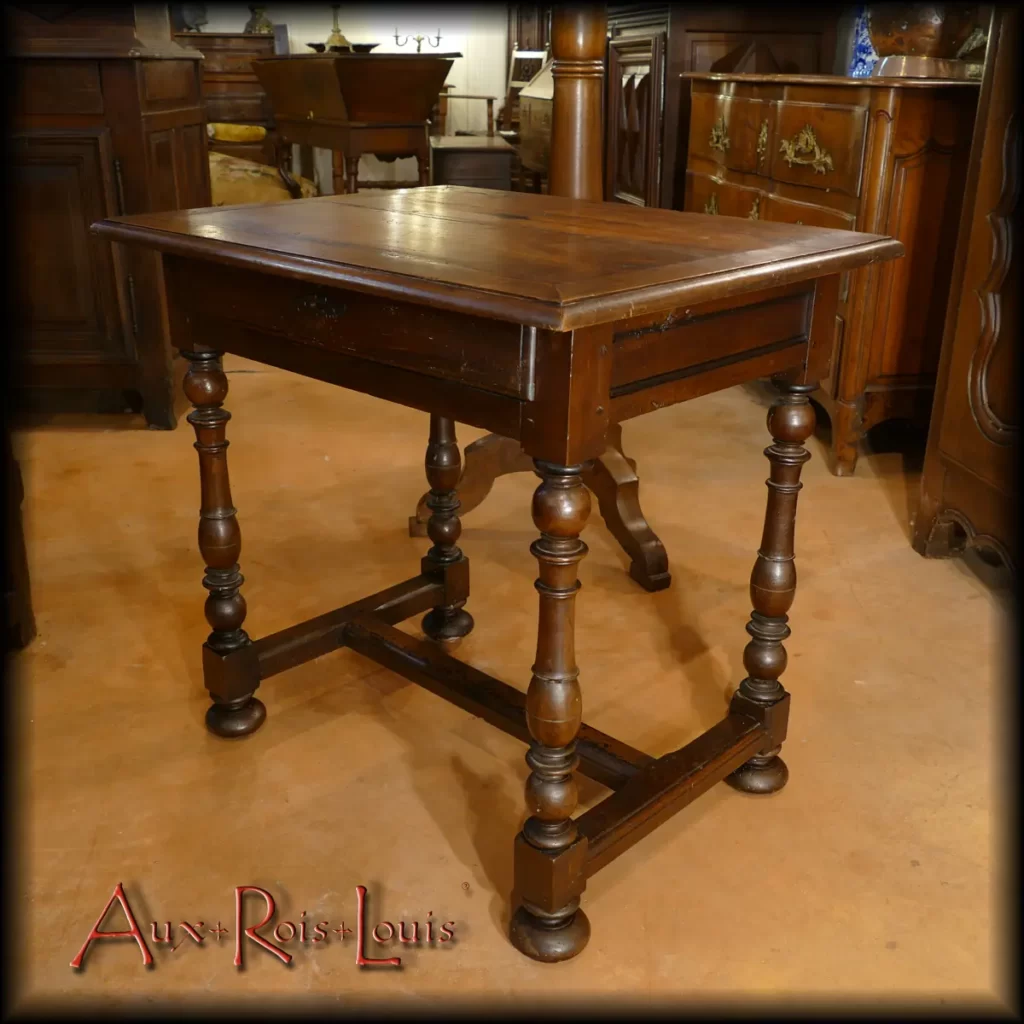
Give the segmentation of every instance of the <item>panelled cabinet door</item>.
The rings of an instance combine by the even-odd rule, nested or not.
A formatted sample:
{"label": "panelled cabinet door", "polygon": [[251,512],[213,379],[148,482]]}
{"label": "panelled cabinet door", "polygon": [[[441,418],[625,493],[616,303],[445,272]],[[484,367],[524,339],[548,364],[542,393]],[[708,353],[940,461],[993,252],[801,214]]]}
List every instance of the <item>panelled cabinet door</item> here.
{"label": "panelled cabinet door", "polygon": [[18,200],[14,212],[15,251],[21,255],[15,266],[15,314],[20,341],[17,357],[35,362],[123,362],[133,355],[121,319],[115,288],[114,253],[110,244],[90,234],[90,224],[118,212],[110,134],[106,127],[76,130],[18,132],[11,140],[9,156]]}
{"label": "panelled cabinet door", "polygon": [[659,206],[666,34],[659,32],[643,36],[634,36],[608,41],[608,101],[606,169],[606,200],[622,201],[644,206]]}

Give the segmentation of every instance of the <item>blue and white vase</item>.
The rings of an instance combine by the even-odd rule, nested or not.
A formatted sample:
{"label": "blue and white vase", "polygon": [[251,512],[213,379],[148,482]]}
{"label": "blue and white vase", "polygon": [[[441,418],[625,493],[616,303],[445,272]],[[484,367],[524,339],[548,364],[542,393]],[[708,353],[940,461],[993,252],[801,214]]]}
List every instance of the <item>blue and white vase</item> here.
{"label": "blue and white vase", "polygon": [[879,57],[872,44],[868,29],[868,15],[866,5],[860,5],[857,10],[854,26],[853,41],[853,49],[847,74],[851,77],[869,77]]}

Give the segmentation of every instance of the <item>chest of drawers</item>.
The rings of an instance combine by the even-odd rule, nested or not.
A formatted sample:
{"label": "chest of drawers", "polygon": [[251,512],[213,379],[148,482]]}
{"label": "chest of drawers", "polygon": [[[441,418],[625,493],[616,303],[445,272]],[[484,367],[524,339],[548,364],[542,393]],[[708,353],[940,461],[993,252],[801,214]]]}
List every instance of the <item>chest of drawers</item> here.
{"label": "chest of drawers", "polygon": [[853,271],[843,278],[830,374],[815,397],[832,419],[830,466],[835,475],[853,474],[863,433],[886,418],[904,417],[926,422],[930,412],[978,91],[976,82],[899,79],[851,79],[837,76],[690,74],[691,102],[685,197],[685,210],[890,235],[905,244],[905,258]]}

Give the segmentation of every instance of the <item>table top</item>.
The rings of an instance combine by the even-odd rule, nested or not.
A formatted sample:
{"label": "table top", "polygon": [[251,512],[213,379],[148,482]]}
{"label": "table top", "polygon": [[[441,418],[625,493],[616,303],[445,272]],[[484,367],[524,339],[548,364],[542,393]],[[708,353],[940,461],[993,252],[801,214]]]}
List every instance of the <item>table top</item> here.
{"label": "table top", "polygon": [[431,148],[453,151],[492,151],[509,153],[513,152],[512,146],[504,139],[498,136],[430,136],[430,142]]}
{"label": "table top", "polygon": [[557,330],[567,330],[829,275],[903,254],[902,244],[889,237],[837,230],[459,186],[436,186],[392,191],[116,217],[94,224],[96,233],[111,240],[326,285],[343,286],[386,297]]}

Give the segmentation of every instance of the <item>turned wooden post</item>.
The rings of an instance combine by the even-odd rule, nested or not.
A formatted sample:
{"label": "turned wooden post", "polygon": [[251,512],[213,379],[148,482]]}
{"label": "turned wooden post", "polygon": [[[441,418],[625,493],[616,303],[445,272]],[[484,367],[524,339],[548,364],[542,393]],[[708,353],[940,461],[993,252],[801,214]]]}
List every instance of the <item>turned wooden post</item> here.
{"label": "turned wooden post", "polygon": [[229,442],[225,435],[230,413],[222,407],[229,387],[217,351],[182,351],[190,366],[184,378],[184,392],[195,408],[186,418],[195,430],[201,481],[201,502],[198,543],[207,567],[202,583],[209,593],[204,610],[212,631],[203,647],[204,680],[214,702],[205,715],[209,730],[221,736],[238,736],[253,732],[266,718],[265,706],[253,694],[259,684],[259,666],[251,641],[243,627],[247,605],[239,589],[244,581],[238,562],[242,540],[231,496],[226,453]]}
{"label": "turned wooden post", "polygon": [[531,770],[526,786],[526,802],[530,814],[517,840],[515,861],[517,906],[510,923],[510,937],[514,945],[529,957],[544,961],[565,960],[581,952],[589,937],[590,925],[578,902],[583,888],[582,855],[585,849],[572,816],[579,799],[574,774],[578,761],[575,742],[582,720],[582,700],[574,649],[574,604],[578,589],[577,566],[588,550],[579,536],[589,516],[591,499],[581,477],[583,466],[559,466],[539,461],[534,463],[543,480],[533,495],[532,515],[541,536],[530,547],[539,564],[539,618],[536,657],[526,699],[526,721],[533,741],[525,759]]}
{"label": "turned wooden post", "polygon": [[778,755],[785,735],[788,713],[788,695],[778,679],[786,668],[787,654],[782,642],[790,636],[787,614],[795,596],[797,578],[794,557],[794,539],[797,501],[802,465],[812,457],[803,445],[815,428],[815,412],[808,398],[817,385],[796,385],[775,381],[781,395],[768,412],[767,425],[774,443],[764,450],[771,466],[764,528],[760,549],[751,577],[750,592],[753,610],[746,629],[751,638],[744,651],[743,661],[747,676],[741,683],[732,701],[732,710],[751,713],[765,721],[774,742],[727,778],[733,787],[754,794],[774,793],[783,787],[788,779],[788,768]]}
{"label": "turned wooden post", "polygon": [[459,515],[460,503],[456,489],[461,473],[461,456],[456,437],[454,420],[433,414],[430,418],[430,432],[425,461],[426,475],[431,488],[427,497],[427,505],[431,513],[426,531],[433,545],[422,561],[422,572],[427,573],[443,570],[446,575],[446,603],[429,611],[422,621],[423,633],[435,640],[449,642],[468,635],[474,624],[471,615],[464,610],[468,585],[468,561],[457,544],[461,531]]}
{"label": "turned wooden post", "polygon": [[556,5],[552,12],[551,42],[553,85],[551,144],[549,176],[549,194],[596,201],[603,200],[603,97],[605,53],[607,44],[607,17],[605,6],[601,5]]}

